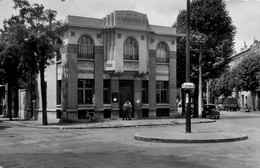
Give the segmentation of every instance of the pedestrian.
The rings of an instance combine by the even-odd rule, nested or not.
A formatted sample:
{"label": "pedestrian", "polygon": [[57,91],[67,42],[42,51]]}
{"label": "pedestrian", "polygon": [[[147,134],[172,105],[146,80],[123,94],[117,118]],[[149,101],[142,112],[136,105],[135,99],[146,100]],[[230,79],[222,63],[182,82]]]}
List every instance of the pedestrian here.
{"label": "pedestrian", "polygon": [[126,119],[126,120],[130,120],[131,118],[132,106],[130,102],[128,101],[126,101],[123,106],[123,120]]}

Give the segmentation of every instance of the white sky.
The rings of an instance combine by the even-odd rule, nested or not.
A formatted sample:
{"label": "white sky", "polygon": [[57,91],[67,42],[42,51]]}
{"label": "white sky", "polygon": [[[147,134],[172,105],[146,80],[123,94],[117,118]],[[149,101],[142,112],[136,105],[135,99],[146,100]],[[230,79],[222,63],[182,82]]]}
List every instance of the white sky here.
{"label": "white sky", "polygon": [[[86,17],[102,18],[115,10],[132,10],[146,14],[147,14],[150,24],[157,25],[166,26],[170,26],[174,23],[179,12],[179,10],[186,9],[186,0],[63,0],[29,0],[30,4],[37,3],[42,4],[46,7],[57,11],[58,12],[57,19],[61,20],[65,19],[67,15],[85,16]],[[260,0],[225,0],[227,4],[227,9],[231,17],[232,17],[233,23],[237,28],[237,33],[235,39],[235,47],[236,51],[240,51],[240,50],[244,45],[244,40],[248,46],[252,44],[254,39],[260,40]],[[13,4],[12,0],[0,0],[0,28],[4,27],[3,26],[3,20],[10,17],[15,12],[13,8]]]}

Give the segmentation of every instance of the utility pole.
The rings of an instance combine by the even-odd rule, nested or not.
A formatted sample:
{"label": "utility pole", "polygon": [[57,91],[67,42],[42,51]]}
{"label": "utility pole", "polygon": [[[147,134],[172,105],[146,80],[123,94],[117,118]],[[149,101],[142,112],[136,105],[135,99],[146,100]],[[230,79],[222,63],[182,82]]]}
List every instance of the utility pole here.
{"label": "utility pole", "polygon": [[[186,23],[186,83],[189,83],[190,81],[190,0],[187,0],[187,6]],[[187,106],[186,113],[186,133],[191,133],[191,125],[190,108],[190,90],[188,89],[187,88],[186,93]]]}

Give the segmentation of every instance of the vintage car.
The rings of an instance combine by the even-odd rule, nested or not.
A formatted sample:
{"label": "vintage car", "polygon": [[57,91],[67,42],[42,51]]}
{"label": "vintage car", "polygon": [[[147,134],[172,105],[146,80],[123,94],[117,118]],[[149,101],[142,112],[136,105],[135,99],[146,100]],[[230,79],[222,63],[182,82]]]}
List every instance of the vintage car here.
{"label": "vintage car", "polygon": [[220,117],[220,113],[217,109],[216,105],[212,104],[205,104],[202,112],[202,118],[215,118],[219,119]]}

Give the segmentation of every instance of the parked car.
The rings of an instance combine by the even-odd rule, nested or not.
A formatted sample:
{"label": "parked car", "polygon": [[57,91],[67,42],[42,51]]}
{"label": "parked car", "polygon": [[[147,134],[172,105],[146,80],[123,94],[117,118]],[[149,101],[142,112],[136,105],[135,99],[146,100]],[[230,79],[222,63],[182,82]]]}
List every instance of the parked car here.
{"label": "parked car", "polygon": [[238,102],[236,98],[228,98],[224,100],[223,105],[224,110],[228,111],[228,110],[232,111],[231,110],[235,111],[239,110]]}
{"label": "parked car", "polygon": [[203,108],[202,114],[202,118],[215,118],[219,119],[220,117],[220,113],[217,109],[216,105],[212,104],[205,104]]}

